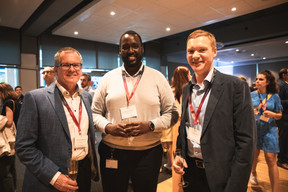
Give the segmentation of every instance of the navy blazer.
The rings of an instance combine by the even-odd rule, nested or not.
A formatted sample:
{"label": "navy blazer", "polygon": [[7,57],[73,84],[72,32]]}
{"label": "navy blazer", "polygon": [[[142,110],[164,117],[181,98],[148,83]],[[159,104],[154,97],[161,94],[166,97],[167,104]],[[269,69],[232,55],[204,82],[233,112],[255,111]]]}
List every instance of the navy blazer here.
{"label": "navy blazer", "polygon": [[[72,156],[72,145],[69,130],[65,113],[60,96],[61,93],[55,83],[48,87],[31,91],[25,95],[17,126],[16,145],[16,151],[19,158],[26,168],[22,190],[25,191],[34,192],[58,191],[49,183],[58,170],[59,171],[67,175],[67,159]],[[89,119],[89,128],[88,132],[89,140],[89,151],[88,155],[91,161],[92,176],[94,180],[98,180],[98,173],[95,146],[95,140],[94,127],[91,108],[92,99],[90,94],[83,90],[81,94]]]}
{"label": "navy blazer", "polygon": [[[237,77],[223,74],[216,70],[214,74],[214,80],[212,87],[205,114],[203,127],[200,141],[201,149],[205,166],[206,175],[211,192],[243,192],[247,190],[247,185],[254,157],[254,153],[256,148],[256,125],[249,88],[247,83]],[[187,141],[186,124],[189,112],[188,107],[188,98],[192,85],[191,81],[183,88],[182,107],[182,112],[181,121],[179,129],[179,135],[177,139],[177,148],[182,149],[183,156],[187,156]]]}

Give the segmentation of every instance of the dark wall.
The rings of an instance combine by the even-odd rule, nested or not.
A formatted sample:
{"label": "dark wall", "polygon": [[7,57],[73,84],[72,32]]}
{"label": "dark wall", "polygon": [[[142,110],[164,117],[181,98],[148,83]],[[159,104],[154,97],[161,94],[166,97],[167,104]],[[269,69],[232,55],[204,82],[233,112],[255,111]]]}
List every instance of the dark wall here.
{"label": "dark wall", "polygon": [[19,30],[4,27],[0,27],[0,64],[9,65],[20,65],[20,34]]}

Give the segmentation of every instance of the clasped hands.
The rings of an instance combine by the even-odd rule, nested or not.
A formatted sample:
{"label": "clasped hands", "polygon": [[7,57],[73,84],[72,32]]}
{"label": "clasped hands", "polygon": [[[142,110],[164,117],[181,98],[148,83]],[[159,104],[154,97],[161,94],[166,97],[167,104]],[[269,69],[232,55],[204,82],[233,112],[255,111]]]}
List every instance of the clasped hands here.
{"label": "clasped hands", "polygon": [[114,124],[107,124],[105,128],[105,132],[114,136],[129,137],[133,136],[133,137],[142,135],[150,131],[149,124],[150,126],[150,121],[142,121],[140,122],[133,122],[125,124],[124,123]]}

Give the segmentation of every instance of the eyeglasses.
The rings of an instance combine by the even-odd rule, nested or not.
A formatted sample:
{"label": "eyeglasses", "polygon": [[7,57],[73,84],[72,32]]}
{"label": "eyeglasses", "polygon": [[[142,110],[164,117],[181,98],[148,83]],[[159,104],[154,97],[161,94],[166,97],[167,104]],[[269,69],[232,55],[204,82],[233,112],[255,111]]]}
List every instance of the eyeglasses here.
{"label": "eyeglasses", "polygon": [[73,64],[67,63],[62,63],[58,65],[61,66],[63,70],[69,70],[72,65],[74,69],[75,70],[81,70],[82,66],[82,64],[80,63],[71,63]]}
{"label": "eyeglasses", "polygon": [[54,71],[43,71],[42,73],[44,76],[47,72],[47,74],[52,73],[54,73]]}

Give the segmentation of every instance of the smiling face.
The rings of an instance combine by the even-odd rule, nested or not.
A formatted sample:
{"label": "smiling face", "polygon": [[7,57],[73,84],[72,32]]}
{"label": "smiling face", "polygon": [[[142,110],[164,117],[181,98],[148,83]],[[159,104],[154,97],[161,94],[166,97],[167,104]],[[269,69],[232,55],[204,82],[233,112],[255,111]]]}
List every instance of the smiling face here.
{"label": "smiling face", "polygon": [[186,57],[189,64],[197,76],[202,76],[206,77],[206,76],[213,67],[213,58],[216,57],[217,53],[216,48],[213,48],[211,42],[209,38],[205,36],[198,36],[200,37],[193,38],[188,40],[187,43]]}
{"label": "smiling face", "polygon": [[[82,75],[82,68],[79,70],[75,70],[73,66],[69,66],[71,67],[67,70],[65,70],[60,66],[55,66],[54,70],[58,78],[57,80],[63,87],[69,91],[68,89],[72,87],[76,88],[76,85],[79,80],[81,75]],[[78,63],[82,63],[82,61],[80,57],[76,52],[70,51],[62,51],[60,55],[60,64],[63,63],[73,64]]]}
{"label": "smiling face", "polygon": [[143,56],[144,50],[143,46],[137,34],[124,34],[121,39],[120,42],[120,54],[124,63],[125,68],[129,68],[130,67],[132,68],[141,66],[141,61]]}

